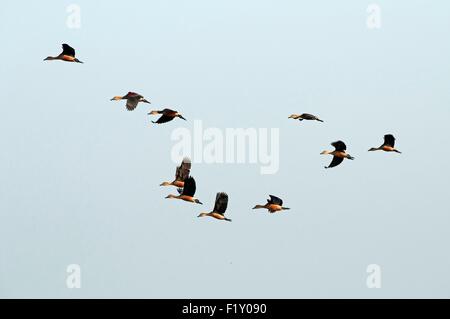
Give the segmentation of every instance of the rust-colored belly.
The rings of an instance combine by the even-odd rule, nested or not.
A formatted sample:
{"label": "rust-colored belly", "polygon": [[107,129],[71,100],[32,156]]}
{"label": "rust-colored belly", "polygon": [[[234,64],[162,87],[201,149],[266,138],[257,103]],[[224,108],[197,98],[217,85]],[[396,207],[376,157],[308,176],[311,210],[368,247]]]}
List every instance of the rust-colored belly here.
{"label": "rust-colored belly", "polygon": [[272,204],[268,206],[269,211],[272,213],[279,211],[283,210],[282,209],[280,205],[278,205]]}
{"label": "rust-colored belly", "polygon": [[181,195],[180,198],[181,199],[185,201],[192,202],[194,201],[193,197],[184,195]]}
{"label": "rust-colored belly", "polygon": [[333,155],[340,158],[346,158],[347,154],[345,152],[337,151],[336,153],[335,151]]}
{"label": "rust-colored belly", "polygon": [[62,59],[66,61],[73,62],[75,59],[76,58],[71,56],[65,55],[63,55]]}
{"label": "rust-colored belly", "polygon": [[182,188],[184,187],[184,182],[182,181],[175,181],[173,184],[174,186]]}
{"label": "rust-colored belly", "polygon": [[216,213],[211,213],[210,216],[216,219],[223,220],[224,218],[224,216],[220,214]]}

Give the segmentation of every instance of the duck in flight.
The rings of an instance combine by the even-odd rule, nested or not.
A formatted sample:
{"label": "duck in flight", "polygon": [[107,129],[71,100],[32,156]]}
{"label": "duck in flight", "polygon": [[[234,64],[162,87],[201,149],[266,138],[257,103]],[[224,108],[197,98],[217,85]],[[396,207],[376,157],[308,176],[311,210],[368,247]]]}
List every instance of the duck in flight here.
{"label": "duck in flight", "polygon": [[268,196],[271,198],[267,199],[267,203],[264,205],[257,205],[252,209],[266,209],[271,213],[273,213],[285,210],[289,210],[291,208],[283,207],[283,200],[278,197],[271,195]]}
{"label": "duck in flight", "polygon": [[223,192],[219,192],[221,193],[217,193],[214,207],[213,211],[212,211],[208,213],[202,213],[197,216],[200,217],[204,217],[208,216],[219,220],[222,220],[231,222],[232,220],[225,217],[224,215],[227,208],[228,202],[228,195]]}
{"label": "duck in flight", "polygon": [[401,152],[396,149],[395,148],[395,141],[396,141],[395,137],[391,134],[388,134],[384,136],[384,144],[377,148],[372,148],[368,150],[371,151],[376,151],[381,150],[387,152],[396,152],[401,154]]}
{"label": "duck in flight", "polygon": [[194,197],[196,190],[196,183],[194,178],[193,177],[189,177],[184,181],[184,185],[183,189],[179,189],[178,192],[179,190],[180,195],[176,196],[171,194],[166,197],[168,199],[178,199],[193,203],[202,204],[198,199]]}
{"label": "duck in flight", "polygon": [[186,121],[186,119],[178,112],[167,108],[159,111],[152,111],[147,115],[161,115],[161,117],[156,121],[152,121],[152,123],[159,124],[167,123],[167,122],[171,121],[175,118],[177,117],[182,119]]}
{"label": "duck in flight", "polygon": [[346,146],[344,142],[340,141],[336,141],[330,144],[336,149],[333,151],[324,151],[320,154],[323,155],[333,155],[333,159],[329,166],[324,168],[327,168],[325,169],[331,168],[337,166],[342,163],[345,157],[346,158],[354,161],[354,157],[353,157],[347,153],[346,152]]}
{"label": "duck in flight", "polygon": [[289,116],[289,120],[290,118],[301,121],[306,120],[316,120],[314,121],[325,122],[314,115],[306,113],[302,113],[304,114],[293,114]]}
{"label": "duck in flight", "polygon": [[68,62],[84,63],[82,61],[78,60],[75,56],[75,51],[73,48],[66,44],[62,44],[63,52],[57,56],[55,57],[49,56],[43,60],[45,61],[56,60],[60,60]]}
{"label": "duck in flight", "polygon": [[147,100],[141,95],[137,93],[133,92],[129,92],[124,96],[116,96],[111,99],[111,101],[126,100],[126,107],[128,111],[133,111],[137,106],[139,102],[147,103],[149,104],[151,103]]}
{"label": "duck in flight", "polygon": [[182,162],[181,165],[176,168],[175,180],[171,182],[164,182],[159,186],[174,186],[178,188],[183,188],[184,186],[184,181],[189,177],[190,173],[191,165],[191,161],[189,158],[185,157]]}

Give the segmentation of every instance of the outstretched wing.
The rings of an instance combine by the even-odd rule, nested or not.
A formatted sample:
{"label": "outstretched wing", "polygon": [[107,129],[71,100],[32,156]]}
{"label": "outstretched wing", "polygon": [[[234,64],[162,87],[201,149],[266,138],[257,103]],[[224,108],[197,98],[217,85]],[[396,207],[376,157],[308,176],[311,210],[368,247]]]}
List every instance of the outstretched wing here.
{"label": "outstretched wing", "polygon": [[337,141],[330,144],[334,147],[335,147],[336,151],[344,151],[346,150],[346,146],[345,143],[339,140],[340,141]]}
{"label": "outstretched wing", "polygon": [[196,191],[196,183],[194,178],[192,177],[188,177],[184,182],[184,186],[183,190],[182,195],[193,197]]}
{"label": "outstretched wing", "polygon": [[279,205],[282,206],[283,204],[283,200],[278,197],[273,195],[269,195],[270,197],[271,198],[267,200],[269,204]]}
{"label": "outstretched wing", "polygon": [[137,106],[139,102],[140,97],[129,97],[127,100],[126,107],[128,111],[133,111]]}
{"label": "outstretched wing", "polygon": [[163,115],[156,121],[152,123],[158,124],[161,124],[166,123],[174,119],[174,117],[170,116],[164,114],[165,115]]}
{"label": "outstretched wing", "polygon": [[395,145],[395,137],[393,136],[394,135],[388,134],[384,136],[384,145],[394,147]]}
{"label": "outstretched wing", "polygon": [[75,57],[75,50],[67,44],[62,44],[63,51],[62,54],[65,55],[73,57]]}
{"label": "outstretched wing", "polygon": [[303,113],[301,116],[302,119],[309,120],[315,120],[317,119],[316,116],[312,115],[313,114]]}
{"label": "outstretched wing", "polygon": [[186,157],[185,157],[182,162],[180,166],[177,167],[175,179],[177,181],[183,181],[189,177],[191,166],[192,165],[191,162],[190,158]]}
{"label": "outstretched wing", "polygon": [[332,161],[328,167],[325,168],[331,168],[337,166],[343,162],[344,158],[340,157],[338,157],[334,156]]}
{"label": "outstretched wing", "polygon": [[175,116],[175,115],[177,112],[171,109],[166,108],[161,111],[161,112],[166,115]]}
{"label": "outstretched wing", "polygon": [[221,193],[217,193],[215,202],[214,211],[214,212],[224,215],[225,212],[227,208],[228,202],[228,196],[226,193],[220,192]]}

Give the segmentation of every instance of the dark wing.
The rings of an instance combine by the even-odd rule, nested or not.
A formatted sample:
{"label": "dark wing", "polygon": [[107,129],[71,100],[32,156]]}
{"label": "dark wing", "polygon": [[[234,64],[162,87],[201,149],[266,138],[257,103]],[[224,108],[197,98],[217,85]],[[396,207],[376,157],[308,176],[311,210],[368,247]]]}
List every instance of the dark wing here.
{"label": "dark wing", "polygon": [[139,94],[134,92],[129,92],[123,97],[127,99],[130,98],[134,98],[134,97],[138,98],[143,97]]}
{"label": "dark wing", "polygon": [[338,157],[334,156],[332,161],[328,167],[325,168],[331,168],[337,166],[343,162],[344,158],[340,157]]}
{"label": "dark wing", "polygon": [[395,137],[393,136],[394,135],[388,134],[384,136],[384,145],[394,147],[395,145]]}
{"label": "dark wing", "polygon": [[176,174],[176,181],[183,181],[189,177],[191,166],[191,160],[187,157],[185,157],[182,162],[180,166],[177,167]]}
{"label": "dark wing", "polygon": [[317,119],[316,116],[315,116],[311,114],[305,113],[301,115],[301,118],[307,120],[315,120]]}
{"label": "dark wing", "polygon": [[165,115],[163,115],[155,122],[152,123],[161,124],[166,123],[174,119],[174,117],[173,116],[169,116],[164,114]]}
{"label": "dark wing", "polygon": [[188,177],[184,182],[184,186],[182,194],[188,196],[193,197],[196,191],[196,183],[193,177]]}
{"label": "dark wing", "polygon": [[336,151],[344,151],[346,150],[346,146],[345,143],[339,140],[340,141],[337,141],[330,144],[334,147],[335,147]]}
{"label": "dark wing", "polygon": [[269,204],[279,205],[282,206],[283,204],[283,200],[278,197],[277,197],[273,195],[269,195],[270,197],[270,199],[268,201]]}
{"label": "dark wing", "polygon": [[161,114],[171,115],[175,115],[176,113],[177,112],[171,109],[166,108],[161,111],[163,113]]}
{"label": "dark wing", "polygon": [[225,212],[227,208],[228,202],[228,196],[226,193],[220,192],[221,193],[217,193],[214,209],[214,212],[224,215]]}
{"label": "dark wing", "polygon": [[128,97],[127,100],[126,107],[128,111],[133,111],[137,106],[139,102],[140,97]]}
{"label": "dark wing", "polygon": [[66,55],[70,56],[75,57],[75,50],[73,48],[66,44],[63,44],[62,46],[63,50],[62,54],[65,55]]}

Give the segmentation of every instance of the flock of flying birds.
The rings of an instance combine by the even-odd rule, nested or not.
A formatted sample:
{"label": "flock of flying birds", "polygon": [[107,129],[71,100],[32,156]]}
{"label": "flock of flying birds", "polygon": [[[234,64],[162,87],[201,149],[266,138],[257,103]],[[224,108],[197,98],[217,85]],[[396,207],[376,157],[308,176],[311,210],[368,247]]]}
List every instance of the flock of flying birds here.
{"label": "flock of flying birds", "polygon": [[[191,165],[190,159],[186,157],[176,169],[175,179],[171,182],[164,182],[159,186],[172,186],[176,187],[178,191],[178,195],[169,194],[166,198],[173,199],[177,199],[192,203],[202,204],[201,200],[195,197],[196,187],[195,179],[190,175]],[[333,159],[329,165],[325,167],[327,169],[335,167],[342,163],[344,159],[355,160],[352,156],[346,152],[347,147],[343,141],[339,140],[330,144],[335,148],[334,151],[323,151],[320,155],[332,155]],[[198,214],[198,217],[204,217],[208,216],[219,220],[232,221],[224,216],[228,205],[228,195],[223,192],[217,193],[214,207],[211,212]],[[111,101],[126,100],[126,107],[128,111],[133,111],[138,105],[138,103],[151,103],[141,95],[133,92],[129,92],[125,95],[112,97]],[[179,112],[171,109],[166,108],[162,110],[151,111],[148,115],[160,115],[159,119],[151,122],[157,124],[163,124],[178,118],[187,121]],[[252,209],[266,209],[271,213],[278,212],[291,209],[283,206],[283,200],[276,196],[270,195],[265,205],[257,205]],[[75,57],[75,50],[67,44],[62,44],[63,52],[55,57],[50,56],[44,59],[44,61],[55,60],[59,60],[67,62],[84,63]],[[379,147],[370,148],[369,151],[380,151],[402,153],[395,148],[395,137],[390,134],[384,135],[384,143]],[[292,114],[289,118],[301,121],[306,120],[324,122],[320,119],[312,114],[305,113],[301,114]]]}

